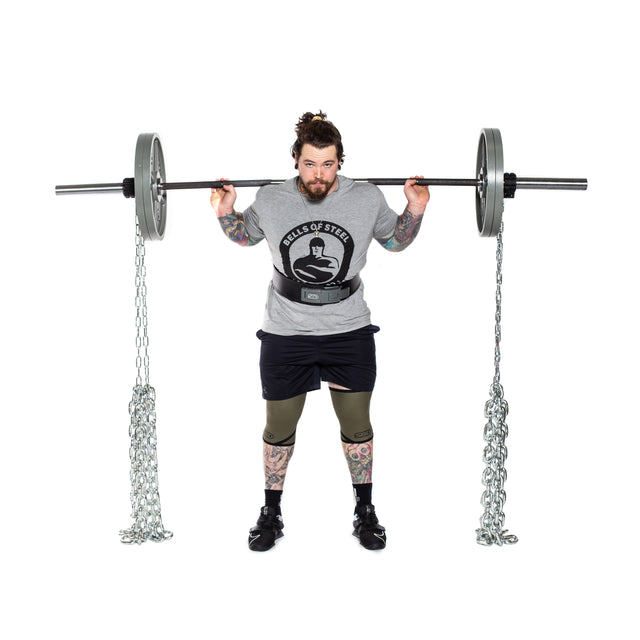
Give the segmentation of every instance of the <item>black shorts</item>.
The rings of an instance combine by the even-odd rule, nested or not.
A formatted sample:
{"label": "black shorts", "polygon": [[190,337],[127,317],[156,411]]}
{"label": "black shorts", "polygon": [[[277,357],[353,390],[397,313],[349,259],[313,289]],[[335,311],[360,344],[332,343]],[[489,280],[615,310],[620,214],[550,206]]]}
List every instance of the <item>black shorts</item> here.
{"label": "black shorts", "polygon": [[283,336],[267,333],[261,330],[256,335],[261,341],[260,368],[263,398],[267,400],[284,400],[311,391],[319,389],[323,380],[346,388],[352,391],[372,391],[375,385],[376,373],[376,359],[374,335],[380,329],[373,324],[359,329],[345,333],[320,336]]}

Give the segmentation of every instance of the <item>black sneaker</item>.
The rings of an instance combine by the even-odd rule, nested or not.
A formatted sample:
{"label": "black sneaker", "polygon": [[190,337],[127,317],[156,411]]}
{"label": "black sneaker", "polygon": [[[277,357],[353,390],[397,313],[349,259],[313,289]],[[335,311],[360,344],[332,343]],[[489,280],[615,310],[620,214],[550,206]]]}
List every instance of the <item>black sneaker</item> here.
{"label": "black sneaker", "polygon": [[284,535],[282,531],[284,525],[282,517],[278,508],[264,506],[255,526],[250,529],[248,542],[250,550],[259,551],[266,551],[272,548],[275,544],[276,540]]}
{"label": "black sneaker", "polygon": [[380,550],[385,548],[386,544],[386,537],[385,528],[381,526],[375,513],[375,507],[371,505],[360,506],[355,509],[353,522],[354,528],[353,535],[359,539],[362,546],[369,550]]}

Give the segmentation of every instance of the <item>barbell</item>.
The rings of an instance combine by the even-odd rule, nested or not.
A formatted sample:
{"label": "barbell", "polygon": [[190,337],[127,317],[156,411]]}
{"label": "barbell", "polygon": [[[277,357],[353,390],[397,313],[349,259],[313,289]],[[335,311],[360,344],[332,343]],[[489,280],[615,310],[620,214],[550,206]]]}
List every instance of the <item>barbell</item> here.
{"label": "barbell", "polygon": [[[55,187],[55,195],[87,193],[123,193],[126,198],[135,197],[136,212],[143,236],[147,240],[162,240],[165,232],[167,215],[167,191],[183,189],[218,188],[225,184],[232,184],[236,187],[257,187],[285,182],[277,179],[251,180],[235,180],[170,183],[166,181],[164,157],[159,137],[156,133],[143,133],[138,136],[135,154],[135,178],[126,178],[120,183],[87,184],[81,185],[59,185]],[[483,237],[493,237],[498,234],[501,226],[505,198],[514,198],[516,189],[587,190],[587,180],[574,178],[528,178],[518,177],[513,173],[504,173],[502,141],[500,131],[495,128],[486,128],[481,131],[478,147],[476,166],[476,177],[471,179],[450,179],[424,178],[417,181],[417,185],[458,186],[473,186],[476,191],[476,217],[479,234]],[[406,178],[355,178],[355,182],[366,182],[382,186],[405,184]]]}

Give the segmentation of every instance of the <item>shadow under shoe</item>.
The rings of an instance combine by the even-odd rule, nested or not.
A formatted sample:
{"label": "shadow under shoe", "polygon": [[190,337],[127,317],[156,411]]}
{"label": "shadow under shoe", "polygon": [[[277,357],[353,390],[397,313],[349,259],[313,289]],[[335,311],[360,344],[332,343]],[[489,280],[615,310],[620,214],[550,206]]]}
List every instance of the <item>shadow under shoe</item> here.
{"label": "shadow under shoe", "polygon": [[386,544],[386,535],[385,528],[380,525],[373,505],[356,506],[354,514],[353,524],[354,528],[353,535],[359,539],[361,545],[369,550],[380,550],[385,548]]}
{"label": "shadow under shoe", "polygon": [[270,549],[275,545],[276,540],[284,536],[282,531],[284,524],[280,511],[274,507],[265,506],[261,508],[261,512],[256,525],[250,529],[248,543],[250,549],[254,551],[266,551]]}

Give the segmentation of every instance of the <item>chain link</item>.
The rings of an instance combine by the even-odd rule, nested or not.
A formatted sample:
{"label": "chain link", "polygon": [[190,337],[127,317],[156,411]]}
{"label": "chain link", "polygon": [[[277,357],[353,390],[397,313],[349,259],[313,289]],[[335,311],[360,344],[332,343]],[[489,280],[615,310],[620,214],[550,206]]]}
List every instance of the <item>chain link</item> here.
{"label": "chain link", "polygon": [[132,517],[134,521],[129,529],[120,530],[121,543],[130,544],[140,544],[149,539],[158,542],[170,539],[173,533],[165,530],[162,523],[158,483],[156,420],[155,402],[156,396],[154,388],[149,385],[149,368],[147,322],[146,289],[145,247],[139,224],[136,218],[136,318],[137,376],[132,398],[129,404],[130,424],[130,470]]}
{"label": "chain link", "polygon": [[505,517],[503,510],[506,498],[504,487],[507,476],[504,464],[507,458],[507,450],[505,443],[508,433],[508,426],[505,421],[508,414],[508,404],[504,397],[504,391],[500,381],[501,344],[502,276],[503,246],[503,225],[502,223],[497,238],[496,259],[497,263],[496,280],[495,347],[494,362],[495,370],[489,398],[485,405],[484,414],[487,421],[484,430],[484,439],[487,444],[484,450],[483,459],[486,465],[482,479],[485,489],[480,500],[485,512],[480,519],[481,527],[476,530],[478,543],[486,546],[508,544],[514,544],[519,540],[516,536],[503,529]]}

